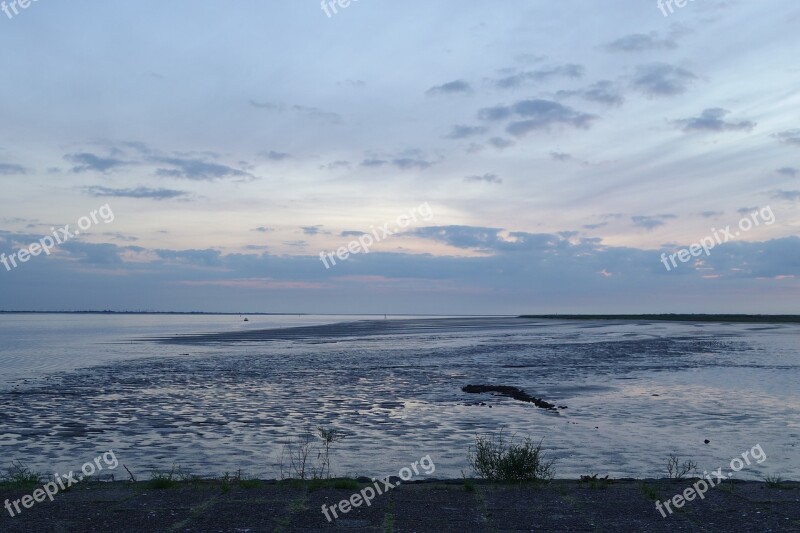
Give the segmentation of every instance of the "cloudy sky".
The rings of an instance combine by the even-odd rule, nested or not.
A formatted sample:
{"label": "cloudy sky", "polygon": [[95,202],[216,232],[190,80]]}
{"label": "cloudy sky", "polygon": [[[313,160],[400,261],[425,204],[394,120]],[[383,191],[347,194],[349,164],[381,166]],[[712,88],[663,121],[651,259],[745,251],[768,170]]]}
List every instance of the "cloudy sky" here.
{"label": "cloudy sky", "polygon": [[[71,231],[101,205],[113,213],[52,250],[0,271],[0,310],[135,310],[366,313],[673,312],[798,312],[800,289],[800,33],[800,6],[794,1],[695,0],[665,16],[653,0],[356,1],[327,15],[316,0],[39,2],[0,14],[0,251],[8,257],[68,225]],[[729,241],[666,269],[662,258],[729,227]],[[320,257],[367,235],[379,242],[327,268]]]}

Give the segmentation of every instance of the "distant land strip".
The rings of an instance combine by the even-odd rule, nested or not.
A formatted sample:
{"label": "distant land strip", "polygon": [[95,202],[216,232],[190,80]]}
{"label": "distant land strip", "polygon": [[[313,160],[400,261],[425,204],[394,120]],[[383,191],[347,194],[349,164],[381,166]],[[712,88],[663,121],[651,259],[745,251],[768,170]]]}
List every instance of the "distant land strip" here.
{"label": "distant land strip", "polygon": [[519,318],[530,319],[590,320],[634,320],[690,322],[726,322],[749,323],[800,323],[800,315],[760,315],[738,314],[636,314],[590,315],[550,314],[552,315],[520,315]]}

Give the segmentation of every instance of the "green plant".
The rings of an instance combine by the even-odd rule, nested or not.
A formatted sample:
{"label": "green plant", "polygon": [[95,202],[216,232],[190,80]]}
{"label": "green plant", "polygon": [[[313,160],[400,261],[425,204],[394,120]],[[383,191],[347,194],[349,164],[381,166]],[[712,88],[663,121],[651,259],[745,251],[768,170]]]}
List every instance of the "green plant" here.
{"label": "green plant", "polygon": [[598,477],[598,474],[593,474],[589,475],[580,475],[580,481],[585,483],[589,483],[590,488],[594,489],[597,488],[604,488],[611,483],[608,475],[601,478]]}
{"label": "green plant", "polygon": [[601,478],[598,478],[598,474],[594,473],[596,474],[586,475],[582,475],[580,476],[580,480],[581,482],[604,481],[608,481],[609,477],[608,475],[605,476]]}
{"label": "green plant", "polygon": [[672,454],[668,457],[667,464],[667,473],[669,479],[680,480],[687,474],[691,472],[695,472],[697,468],[697,463],[690,460],[680,462],[680,458],[674,454]]}
{"label": "green plant", "polygon": [[502,432],[475,436],[475,445],[470,447],[468,454],[468,463],[480,477],[494,481],[550,481],[554,476],[554,460],[546,460],[540,441],[538,445],[529,438],[524,438],[520,443],[516,443],[514,436],[506,440]]}
{"label": "green plant", "polygon": [[40,474],[36,473],[19,461],[12,461],[12,463],[0,477],[0,484],[13,488],[25,488],[32,487],[38,484],[41,478]]}
{"label": "green plant", "polygon": [[253,489],[257,488],[261,485],[261,481],[257,479],[253,478],[244,479],[240,480],[238,484],[243,488],[248,489]]}
{"label": "green plant", "polygon": [[475,485],[473,480],[469,478],[467,478],[465,473],[463,470],[461,471],[463,482],[464,490],[467,492],[474,492],[475,490]]}
{"label": "green plant", "polygon": [[[303,435],[290,440],[282,449],[280,464],[281,478],[284,479],[288,477],[303,480],[307,478],[308,459],[314,445],[313,440],[313,435],[307,430]],[[284,461],[288,459],[288,466],[284,470]]]}
{"label": "green plant", "polygon": [[383,527],[384,533],[393,533],[394,523],[394,513],[395,503],[393,499],[388,504],[386,512],[384,516],[384,520]]}
{"label": "green plant", "polygon": [[323,449],[318,451],[318,455],[317,455],[320,466],[316,476],[322,478],[326,476],[326,474],[329,479],[331,474],[330,449],[332,444],[344,438],[344,434],[340,431],[334,428],[326,428],[318,425],[317,429],[319,437],[323,440]]}
{"label": "green plant", "polygon": [[230,492],[231,488],[231,481],[237,478],[231,476],[228,472],[225,472],[220,480],[221,484],[220,486],[222,493],[226,494],[226,493]]}
{"label": "green plant", "polygon": [[641,483],[641,489],[645,496],[650,500],[655,501],[659,500],[660,496],[658,492],[652,487],[645,483]]}
{"label": "green plant", "polygon": [[[315,441],[315,433],[308,429],[300,436],[292,439],[283,446],[280,456],[280,471],[281,479],[293,478],[298,480],[330,478],[331,474],[331,448],[333,444],[344,438],[344,434],[339,430],[332,428],[328,429],[321,426],[317,428],[316,436],[322,440],[321,444]],[[317,463],[313,463],[313,453],[316,453]]]}
{"label": "green plant", "polygon": [[767,487],[774,489],[779,489],[783,488],[783,478],[779,475],[768,475],[763,478]]}
{"label": "green plant", "polygon": [[148,488],[160,490],[172,488],[177,484],[181,476],[186,475],[177,468],[173,466],[173,467],[169,472],[157,471],[153,471],[147,484]]}

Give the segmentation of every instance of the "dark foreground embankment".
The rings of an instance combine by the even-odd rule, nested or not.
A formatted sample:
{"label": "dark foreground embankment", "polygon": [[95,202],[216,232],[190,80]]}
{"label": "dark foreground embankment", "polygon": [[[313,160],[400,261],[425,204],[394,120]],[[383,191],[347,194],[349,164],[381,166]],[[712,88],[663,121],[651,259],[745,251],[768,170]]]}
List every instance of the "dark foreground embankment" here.
{"label": "dark foreground embankment", "polygon": [[[448,482],[409,483],[374,498],[369,507],[361,505],[329,523],[322,512],[322,505],[333,506],[369,485],[361,484],[358,488],[320,488],[297,482],[246,482],[246,486],[216,482],[180,483],[171,488],[155,490],[147,483],[106,483],[82,484],[56,496],[53,502],[45,500],[12,519],[5,509],[0,517],[0,532],[70,531],[116,532],[209,531],[373,531],[460,532],[505,531],[626,531],[649,532],[698,531],[800,531],[800,485],[790,482],[777,489],[760,482],[725,482],[665,518],[655,509],[654,499],[669,500],[691,485],[691,481],[646,481],[624,480],[606,484],[602,482],[555,481],[543,486]],[[0,489],[0,504],[32,493],[32,489]]]}

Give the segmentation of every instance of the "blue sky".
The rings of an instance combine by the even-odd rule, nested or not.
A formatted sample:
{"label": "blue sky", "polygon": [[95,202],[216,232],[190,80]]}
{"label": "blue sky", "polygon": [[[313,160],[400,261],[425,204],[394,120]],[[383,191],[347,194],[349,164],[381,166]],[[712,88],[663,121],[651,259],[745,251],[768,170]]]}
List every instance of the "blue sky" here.
{"label": "blue sky", "polygon": [[[799,4],[786,0],[760,2],[696,0],[664,17],[654,1],[519,1],[487,2],[358,0],[329,18],[315,1],[39,2],[9,17],[0,12],[0,191],[0,251],[8,256],[107,204],[115,217],[10,270],[0,265],[0,310],[133,310],[385,313],[658,312],[797,312],[800,268],[800,69],[797,65]],[[768,206],[774,218],[668,271],[660,259]],[[319,257],[425,204],[433,213],[326,270]]]}

